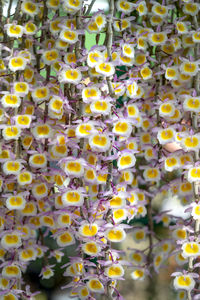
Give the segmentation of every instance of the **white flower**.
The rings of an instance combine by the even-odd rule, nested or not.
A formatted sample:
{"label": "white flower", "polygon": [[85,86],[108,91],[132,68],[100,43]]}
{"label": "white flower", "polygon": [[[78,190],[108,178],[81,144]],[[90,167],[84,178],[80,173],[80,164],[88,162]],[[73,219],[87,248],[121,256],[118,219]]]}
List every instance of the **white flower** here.
{"label": "white flower", "polygon": [[200,167],[193,167],[194,168],[190,168],[188,171],[188,176],[187,174],[188,181],[192,183],[192,182],[196,182],[200,181]]}
{"label": "white flower", "polygon": [[22,245],[21,238],[18,232],[16,231],[11,232],[13,233],[8,233],[4,234],[2,238],[1,239],[1,245],[3,248],[8,250],[12,248],[18,248]]}
{"label": "white flower", "polygon": [[94,128],[93,124],[88,122],[89,123],[83,123],[79,124],[76,128],[76,136],[79,138],[83,138],[84,136],[84,138],[88,137],[93,133],[95,132],[95,128]]}
{"label": "white flower", "polygon": [[183,61],[185,62],[181,63],[180,68],[180,72],[183,74],[187,75],[194,76],[198,73],[199,69],[198,65],[198,61],[194,62],[196,61],[191,62],[189,61]]}
{"label": "white flower", "polygon": [[19,107],[21,103],[21,99],[18,94],[13,94],[7,93],[9,94],[5,94],[1,99],[2,106],[5,108],[17,108]]}
{"label": "white flower", "polygon": [[128,1],[118,0],[116,4],[117,10],[123,12],[125,14],[129,14],[133,11],[134,7],[133,3],[132,3]]}
{"label": "white flower", "polygon": [[131,274],[132,279],[135,280],[144,280],[145,276],[145,270],[142,268],[135,268],[137,267],[133,268],[133,272]]}
{"label": "white flower", "polygon": [[90,136],[89,140],[89,144],[92,150],[95,151],[105,152],[109,149],[111,144],[110,141],[109,137],[105,134],[101,134],[101,133],[99,134],[94,134],[91,136]]}
{"label": "white flower", "polygon": [[185,111],[189,111],[193,112],[198,113],[200,112],[200,97],[196,97],[186,96],[186,98],[183,103],[183,107]]}
{"label": "white flower", "polygon": [[122,266],[118,263],[105,268],[105,275],[112,279],[117,279],[123,277],[124,273],[124,270]]}
{"label": "white flower", "polygon": [[190,273],[186,274],[183,274],[176,276],[173,283],[174,283],[174,287],[177,291],[177,289],[181,289],[185,290],[190,291],[194,288],[195,284],[195,282],[193,278],[190,274]]}
{"label": "white flower", "polygon": [[17,264],[13,263],[9,265],[8,265],[4,267],[3,266],[2,273],[2,277],[11,279],[16,278],[14,279],[19,278],[17,279],[21,278],[21,270],[19,266]]}
{"label": "white flower", "polygon": [[75,30],[71,30],[66,28],[67,29],[63,29],[60,33],[60,36],[59,36],[61,40],[70,44],[75,44],[78,40],[78,35],[76,31]]}
{"label": "white flower", "polygon": [[18,160],[9,160],[5,162],[4,162],[2,167],[3,171],[6,175],[15,175],[19,174],[19,173],[23,166],[22,165],[20,161]]}
{"label": "white flower", "polygon": [[7,35],[10,37],[13,37],[18,38],[22,37],[24,30],[23,26],[15,24],[7,24],[6,27],[7,31]]}
{"label": "white flower", "polygon": [[84,172],[83,162],[82,159],[70,159],[65,163],[64,170],[68,176],[73,176],[79,178],[83,176]]}
{"label": "white flower", "polygon": [[131,153],[123,153],[123,155],[122,153],[118,159],[117,164],[118,170],[121,170],[133,167],[135,164],[136,160],[135,156]]}
{"label": "white flower", "polygon": [[29,91],[29,86],[27,82],[14,82],[14,85],[13,86],[15,94],[21,96],[27,95]]}
{"label": "white flower", "polygon": [[62,197],[62,201],[64,206],[82,206],[84,202],[84,198],[82,194],[79,190],[69,190],[63,194]]}
{"label": "white flower", "polygon": [[185,242],[182,246],[182,254],[184,258],[192,257],[195,258],[199,256],[200,254],[200,244],[196,242]]}
{"label": "white flower", "polygon": [[101,247],[94,241],[89,241],[82,245],[82,249],[85,254],[92,256],[96,256],[100,253],[101,249]]}
{"label": "white flower", "polygon": [[10,70],[14,72],[17,71],[24,70],[26,67],[27,62],[25,58],[21,56],[17,56],[10,58],[9,63],[8,65]]}
{"label": "white flower", "polygon": [[114,242],[119,242],[123,241],[126,237],[126,234],[124,230],[122,229],[124,228],[118,227],[112,227],[114,228],[109,228],[107,231],[106,229],[105,236],[109,241]]}
{"label": "white flower", "polygon": [[146,168],[148,169],[144,170],[143,175],[145,180],[148,181],[159,181],[161,177],[160,170],[157,168]]}
{"label": "white flower", "polygon": [[132,126],[129,122],[124,119],[120,119],[117,123],[114,124],[112,132],[117,135],[127,137],[129,137],[132,131]]}
{"label": "white flower", "polygon": [[39,10],[37,4],[35,2],[31,1],[28,1],[26,0],[22,2],[21,9],[24,14],[33,17],[38,14]]}
{"label": "white flower", "polygon": [[62,83],[68,83],[77,84],[81,81],[82,77],[82,75],[79,69],[75,68],[77,69],[70,68],[66,68],[64,69],[60,72],[60,73],[58,77],[58,80]]}
{"label": "white flower", "polygon": [[7,198],[6,201],[6,207],[10,210],[15,210],[13,209],[20,210],[21,210],[25,208],[26,201],[25,200],[23,196],[19,194],[15,196],[14,195]]}
{"label": "white flower", "polygon": [[48,188],[46,184],[44,183],[38,183],[34,185],[33,185],[32,189],[32,193],[35,198],[39,200],[40,199],[41,199],[47,196],[48,194]]}
{"label": "white flower", "polygon": [[175,130],[173,128],[167,127],[169,128],[159,130],[157,136],[158,139],[160,144],[163,145],[170,142],[174,141],[175,137]]}
{"label": "white flower", "polygon": [[115,69],[112,63],[108,62],[102,62],[98,63],[95,67],[96,72],[97,72],[104,76],[108,77],[112,76],[115,72]]}
{"label": "white flower", "polygon": [[89,279],[88,283],[87,281],[87,286],[90,291],[96,293],[102,293],[100,294],[104,293],[104,287],[102,283],[101,283],[99,279],[95,278],[91,278],[93,279]]}
{"label": "white flower", "polygon": [[82,89],[82,96],[83,102],[88,103],[89,103],[94,100],[99,100],[100,96],[101,96],[101,92],[99,88],[95,86],[90,86],[92,87],[86,87]]}
{"label": "white flower", "polygon": [[197,203],[193,204],[192,213],[191,211],[191,216],[192,216],[194,220],[199,220],[200,222],[200,204],[195,204]]}
{"label": "white flower", "polygon": [[71,245],[75,243],[75,241],[74,237],[70,231],[67,230],[57,236],[56,241],[59,247],[65,247]]}
{"label": "white flower", "polygon": [[50,95],[50,92],[48,87],[42,86],[44,87],[38,87],[34,88],[34,89],[31,94],[34,101],[36,102],[48,100]]}
{"label": "white flower", "polygon": [[124,45],[123,43],[122,50],[123,55],[131,58],[134,58],[134,49],[133,45],[125,43]]}

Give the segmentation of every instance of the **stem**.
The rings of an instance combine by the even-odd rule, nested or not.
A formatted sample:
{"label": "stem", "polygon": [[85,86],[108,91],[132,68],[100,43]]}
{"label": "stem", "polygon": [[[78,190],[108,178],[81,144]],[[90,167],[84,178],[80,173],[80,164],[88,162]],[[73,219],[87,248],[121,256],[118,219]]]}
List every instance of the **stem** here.
{"label": "stem", "polygon": [[89,15],[96,0],[92,0],[89,6],[88,7],[88,8],[85,14],[86,16]]}

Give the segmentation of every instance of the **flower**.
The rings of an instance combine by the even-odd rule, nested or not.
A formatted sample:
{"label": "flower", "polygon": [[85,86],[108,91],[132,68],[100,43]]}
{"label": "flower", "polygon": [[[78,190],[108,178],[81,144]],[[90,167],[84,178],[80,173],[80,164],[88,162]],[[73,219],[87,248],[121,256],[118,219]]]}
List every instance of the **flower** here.
{"label": "flower", "polygon": [[196,16],[197,15],[199,11],[199,7],[198,3],[185,3],[183,7],[183,11],[184,13],[192,16]]}
{"label": "flower", "polygon": [[19,96],[20,95],[14,94],[7,93],[9,94],[5,94],[1,99],[2,106],[5,108],[17,108],[19,107],[21,103],[21,100]]}
{"label": "flower", "polygon": [[200,220],[200,204],[195,204],[197,203],[193,204],[191,215],[192,216],[194,220]]}
{"label": "flower", "polygon": [[74,30],[67,29],[63,29],[60,33],[60,36],[59,36],[61,40],[70,44],[75,44],[78,40],[78,35],[76,31]]}
{"label": "flower", "polygon": [[188,179],[188,181],[192,183],[193,182],[200,181],[200,167],[192,167],[194,168],[190,168],[187,175]]}
{"label": "flower", "polygon": [[120,120],[114,124],[112,132],[117,135],[123,136],[127,137],[130,136],[131,132],[132,132],[132,128],[131,124],[124,119],[122,119]]}
{"label": "flower", "polygon": [[82,245],[82,249],[85,254],[92,256],[96,256],[100,253],[101,249],[101,248],[96,242],[92,241],[88,242],[87,242]]}
{"label": "flower", "polygon": [[58,50],[54,49],[52,49],[50,50],[44,51],[42,55],[42,58],[45,64],[47,65],[51,65],[58,59],[59,55]]}
{"label": "flower", "polygon": [[159,107],[159,115],[162,117],[171,117],[173,116],[175,112],[175,108],[174,104],[169,102],[166,102],[162,104]]}
{"label": "flower", "polygon": [[141,68],[140,73],[142,77],[143,80],[147,80],[151,78],[152,78],[152,70],[147,66],[143,66],[145,67]]}
{"label": "flower", "polygon": [[194,288],[195,284],[195,282],[193,278],[190,274],[191,273],[186,273],[188,274],[181,274],[175,277],[173,284],[174,284],[174,288],[177,290],[178,289],[187,290],[185,291],[190,291]]}
{"label": "flower", "polygon": [[145,240],[146,238],[146,234],[145,229],[141,228],[137,229],[135,229],[133,233],[133,238],[136,243],[140,243],[140,242]]}
{"label": "flower", "polygon": [[129,20],[127,19],[120,19],[122,20],[118,20],[113,22],[113,26],[115,30],[115,31],[119,32],[123,31],[128,28],[129,28],[131,24]]}
{"label": "flower", "polygon": [[32,120],[32,117],[29,115],[17,115],[15,118],[15,122],[16,126],[18,126],[20,128],[29,128]]}
{"label": "flower", "polygon": [[69,190],[63,194],[62,197],[62,202],[64,206],[82,206],[84,201],[84,198],[81,192],[77,190]]}
{"label": "flower", "polygon": [[168,7],[158,4],[160,3],[155,3],[152,7],[151,12],[152,10],[152,13],[161,17],[162,17],[162,18],[167,16],[168,12]]}
{"label": "flower", "polygon": [[[37,212],[37,208],[35,202],[31,201],[27,202],[26,202],[25,208],[21,211],[21,214],[24,216],[34,216],[34,218]],[[39,225],[40,227],[40,222]]]}
{"label": "flower", "polygon": [[40,124],[42,125],[39,124],[35,126],[32,130],[33,135],[35,138],[36,139],[50,138],[53,134],[53,132],[52,128],[49,124],[45,123],[46,124]]}
{"label": "flower", "polygon": [[197,134],[192,136],[187,136],[183,138],[182,138],[181,143],[182,147],[186,150],[184,151],[197,151],[200,147],[200,136]]}
{"label": "flower", "polygon": [[44,101],[49,99],[50,93],[49,88],[44,86],[45,87],[37,87],[33,90],[31,94],[32,94],[32,97],[33,99],[36,103],[40,101]]}
{"label": "flower", "polygon": [[19,259],[24,262],[28,262],[36,259],[37,257],[37,251],[32,247],[28,247],[24,249],[19,251]]}
{"label": "flower", "polygon": [[132,44],[128,44],[126,43],[124,44],[123,44],[122,48],[122,52],[124,56],[132,58],[134,58],[134,53],[135,55],[134,51],[134,48]]}
{"label": "flower", "polygon": [[29,159],[29,165],[34,168],[45,168],[47,165],[47,159],[45,155],[46,154],[39,153],[41,154],[37,153],[32,155],[31,155]]}
{"label": "flower", "polygon": [[89,295],[89,291],[87,287],[85,285],[83,288],[82,286],[79,290],[79,296],[81,300],[83,299],[87,299]]}
{"label": "flower", "polygon": [[13,37],[18,38],[22,37],[24,30],[23,26],[15,24],[7,24],[6,26],[7,30],[7,34],[9,37]]}
{"label": "flower", "polygon": [[113,209],[113,219],[115,223],[119,223],[124,220],[126,220],[127,216],[127,210],[122,208],[116,208],[118,209]]}
{"label": "flower", "polygon": [[199,256],[200,254],[200,244],[196,242],[185,242],[182,246],[182,254],[184,258],[192,257],[194,258]]}
{"label": "flower", "polygon": [[167,40],[167,36],[165,32],[156,32],[149,34],[149,38],[148,39],[150,44],[154,46],[160,45],[164,45],[165,44]]}
{"label": "flower", "polygon": [[58,80],[62,83],[68,83],[77,84],[81,81],[82,77],[82,75],[79,69],[77,67],[76,69],[70,68],[69,67],[64,69],[60,72],[60,73],[58,77]]}
{"label": "flower", "polygon": [[167,67],[165,73],[165,78],[169,80],[177,80],[178,78],[179,73],[178,72],[178,67],[174,66],[169,66],[171,67]]}
{"label": "flower", "polygon": [[105,268],[105,272],[104,270],[105,275],[112,279],[116,279],[121,278],[124,274],[124,270],[122,266],[118,263]]}
{"label": "flower", "polygon": [[18,279],[21,278],[21,271],[18,265],[14,263],[10,264],[12,265],[8,265],[4,267],[3,266],[2,272],[2,276],[9,279],[18,278]]}
{"label": "flower", "polygon": [[185,111],[189,111],[193,112],[198,113],[200,112],[200,97],[196,97],[186,96],[186,98],[183,103],[183,107]]}
{"label": "flower", "polygon": [[115,69],[112,63],[106,62],[102,62],[98,63],[95,67],[96,72],[97,72],[102,75],[107,77],[111,76],[115,73]]}
{"label": "flower", "polygon": [[2,167],[3,171],[6,175],[15,175],[19,174],[20,170],[22,169],[22,165],[20,161],[21,160],[9,160],[5,162],[4,162]]}
{"label": "flower", "polygon": [[56,239],[56,241],[59,247],[64,247],[69,246],[75,243],[75,241],[74,237],[70,231],[67,230],[57,236]]}
{"label": "flower", "polygon": [[116,227],[112,227],[114,228],[110,228],[106,230],[105,235],[108,240],[115,243],[118,242],[120,242],[124,240],[126,236],[126,234],[124,230],[122,229],[124,228]]}
{"label": "flower", "polygon": [[198,67],[198,62],[191,62],[187,60],[185,61],[182,63],[181,63],[180,67],[180,71],[181,73],[186,75],[195,76],[198,72],[199,68]]}
{"label": "flower", "polygon": [[94,23],[97,24],[98,28],[99,31],[103,29],[105,27],[106,23],[106,18],[104,14],[100,13],[98,13],[94,18]]}
{"label": "flower", "polygon": [[174,156],[172,155],[170,156],[169,157],[165,159],[164,163],[164,167],[166,171],[171,172],[176,169],[180,167],[179,160],[179,158],[174,155]]}
{"label": "flower", "polygon": [[160,144],[163,145],[168,143],[174,141],[175,137],[175,132],[173,128],[168,127],[167,129],[162,129],[158,131],[157,137],[159,141]]}
{"label": "flower", "polygon": [[137,267],[133,268],[133,272],[131,274],[131,278],[134,280],[144,280],[145,276],[145,272],[143,268],[135,268]]}
{"label": "flower", "polygon": [[76,135],[78,138],[89,137],[94,131],[95,130],[93,124],[91,123],[82,123],[76,127]]}
{"label": "flower", "polygon": [[19,248],[22,244],[21,238],[18,232],[16,231],[11,232],[13,233],[8,233],[4,234],[2,238],[1,239],[1,245],[4,249],[8,250],[12,248]]}
{"label": "flower", "polygon": [[95,236],[98,232],[98,228],[99,229],[97,224],[95,223],[88,223],[85,221],[79,228],[79,232],[80,236],[85,237],[91,237]]}
{"label": "flower", "polygon": [[72,9],[76,11],[80,10],[82,6],[82,0],[65,0],[64,3],[69,9]]}
{"label": "flower", "polygon": [[44,183],[39,183],[34,185],[33,184],[32,192],[33,196],[37,199],[41,199],[47,196],[48,194],[48,189],[46,184]]}
{"label": "flower", "polygon": [[139,16],[143,16],[147,14],[148,10],[146,4],[146,2],[145,1],[141,1],[141,3],[140,1],[136,9],[139,14]]}
{"label": "flower", "polygon": [[83,163],[82,164],[82,159],[69,159],[65,164],[64,169],[65,173],[69,176],[71,176],[79,178],[83,176],[84,172]]}
{"label": "flower", "polygon": [[123,12],[125,14],[129,14],[133,11],[134,7],[132,3],[127,1],[119,0],[118,0],[116,4],[117,10]]}
{"label": "flower", "polygon": [[14,91],[15,95],[22,96],[27,95],[29,91],[29,86],[27,82],[15,82],[13,86]]}
{"label": "flower", "polygon": [[133,98],[137,95],[138,87],[137,83],[135,81],[133,82],[132,83],[127,85],[127,89],[126,93],[128,97]]}
{"label": "flower", "polygon": [[99,134],[94,134],[89,137],[89,144],[92,150],[95,151],[99,152],[100,151],[105,152],[109,149],[111,144],[110,141],[109,137],[105,134],[101,134],[103,133]]}
{"label": "flower", "polygon": [[19,194],[15,196],[11,196],[6,199],[6,206],[9,210],[18,209],[16,210],[21,210],[25,208],[26,201],[25,200],[20,194]]}
{"label": "flower", "polygon": [[135,164],[136,160],[135,156],[131,153],[123,153],[123,155],[122,153],[118,159],[117,164],[118,170],[121,170],[133,167]]}
{"label": "flower", "polygon": [[82,89],[82,98],[85,103],[89,103],[94,100],[99,100],[99,99],[101,95],[101,93],[98,87],[92,86],[90,87],[86,87]]}
{"label": "flower", "polygon": [[87,287],[91,292],[100,293],[104,293],[104,287],[102,283],[101,283],[99,279],[95,278],[91,278],[93,279],[89,279],[89,281],[87,283]]}
{"label": "flower", "polygon": [[33,23],[31,21],[27,22],[24,26],[24,32],[26,35],[30,35],[31,36],[35,34],[37,30],[37,26]]}
{"label": "flower", "polygon": [[63,213],[59,214],[59,215],[57,219],[57,222],[60,228],[65,228],[70,226],[72,222],[70,214],[66,213]]}
{"label": "flower", "polygon": [[92,102],[90,106],[91,112],[94,113],[98,114],[107,115],[109,114],[111,109],[111,105],[108,101],[102,100],[97,100],[93,102]]}
{"label": "flower", "polygon": [[11,58],[10,57],[9,63],[8,65],[10,70],[14,72],[17,71],[24,70],[26,67],[27,61],[21,56],[16,56]]}
{"label": "flower", "polygon": [[26,0],[22,2],[21,8],[22,12],[32,17],[33,17],[38,14],[38,7],[36,3],[31,1]]}
{"label": "flower", "polygon": [[176,28],[179,34],[184,34],[188,32],[188,29],[185,23],[183,22],[177,22],[176,24]]}

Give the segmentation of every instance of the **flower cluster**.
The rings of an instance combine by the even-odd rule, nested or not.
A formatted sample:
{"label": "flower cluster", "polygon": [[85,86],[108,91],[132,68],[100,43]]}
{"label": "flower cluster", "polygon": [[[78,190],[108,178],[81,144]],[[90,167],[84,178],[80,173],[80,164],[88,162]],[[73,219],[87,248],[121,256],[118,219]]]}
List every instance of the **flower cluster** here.
{"label": "flower cluster", "polygon": [[[199,68],[199,47],[200,43],[199,18],[200,5],[196,2],[183,0],[178,3],[174,1],[135,1],[109,0],[109,13],[99,10],[91,16],[90,12],[92,7],[81,0],[23,0],[18,3],[14,15],[3,21],[0,67],[1,88],[0,97],[0,128],[1,132],[0,155],[1,172],[0,183],[1,196],[0,205],[0,248],[1,270],[0,283],[2,300],[29,299],[33,295],[22,279],[30,262],[40,258],[44,261],[40,275],[44,280],[54,276],[54,267],[49,260],[53,256],[56,262],[61,262],[66,248],[72,245],[76,250],[75,254],[64,267],[63,275],[70,278],[71,296],[77,296],[81,299],[92,299],[97,294],[104,294],[110,299],[120,299],[116,281],[122,280],[127,266],[131,267],[133,280],[142,280],[153,271],[157,272],[170,255],[174,254],[178,265],[186,265],[185,270],[174,273],[174,287],[179,290],[179,299],[184,299],[186,292],[190,300],[198,275],[194,261],[200,254],[199,230],[200,202],[198,186],[200,179],[199,153],[200,147],[200,136],[198,131],[200,107]],[[174,217],[167,210],[155,215],[153,211],[153,201],[157,194],[179,196],[182,206],[189,205],[190,218],[184,222],[179,216],[173,227]],[[131,249],[128,259],[115,245],[125,240],[128,231],[139,248]],[[171,237],[162,241],[154,231],[154,225],[159,222],[173,230]],[[54,250],[46,247],[44,239],[45,235],[53,239],[57,246]],[[96,44],[88,49],[86,37],[95,34]],[[143,217],[149,220],[144,227],[140,221]],[[105,41],[100,41],[105,31]]]}

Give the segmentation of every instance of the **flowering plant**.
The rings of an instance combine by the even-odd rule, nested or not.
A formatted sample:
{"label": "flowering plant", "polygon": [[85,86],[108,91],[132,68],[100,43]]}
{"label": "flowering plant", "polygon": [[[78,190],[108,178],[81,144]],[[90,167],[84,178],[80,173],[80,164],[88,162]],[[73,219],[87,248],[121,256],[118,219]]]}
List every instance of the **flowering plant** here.
{"label": "flowering plant", "polygon": [[[0,129],[1,133],[0,152],[1,175],[0,180],[1,199],[0,204],[0,258],[1,262],[0,299],[5,300],[29,299],[34,295],[24,281],[23,277],[30,262],[40,258],[44,261],[40,276],[45,279],[53,277],[55,264],[50,264],[50,257],[61,263],[67,246],[75,245],[76,253],[64,267],[64,276],[70,277],[71,296],[77,296],[81,299],[92,299],[102,293],[109,299],[122,299],[116,281],[123,280],[126,268],[131,268],[132,280],[142,280],[160,269],[170,256],[174,255],[180,270],[174,273],[174,287],[178,292],[178,299],[199,299],[199,289],[194,286],[199,284],[199,268],[200,244],[199,237],[200,203],[199,192],[200,170],[199,161],[200,139],[199,131],[200,89],[199,55],[200,35],[200,4],[191,0],[135,1],[109,0],[109,11],[99,10],[91,15],[94,0],[89,4],[83,0],[28,0],[18,1],[15,10],[11,15],[12,0],[9,0],[7,18],[2,13],[2,1],[0,5],[1,40],[0,79]],[[171,211],[154,212],[153,202],[158,194],[171,197],[178,194],[182,206],[187,206],[188,217],[184,221],[181,216],[175,217]],[[128,233],[140,248],[129,249],[130,254],[117,249],[116,245],[126,239]],[[160,240],[154,229],[154,225],[160,222],[172,232],[168,239]],[[49,236],[57,244],[57,249],[49,249],[45,243],[44,236]],[[95,45],[87,48],[87,36],[95,35]],[[146,217],[146,225],[139,221]],[[149,246],[143,247],[145,240]]]}

